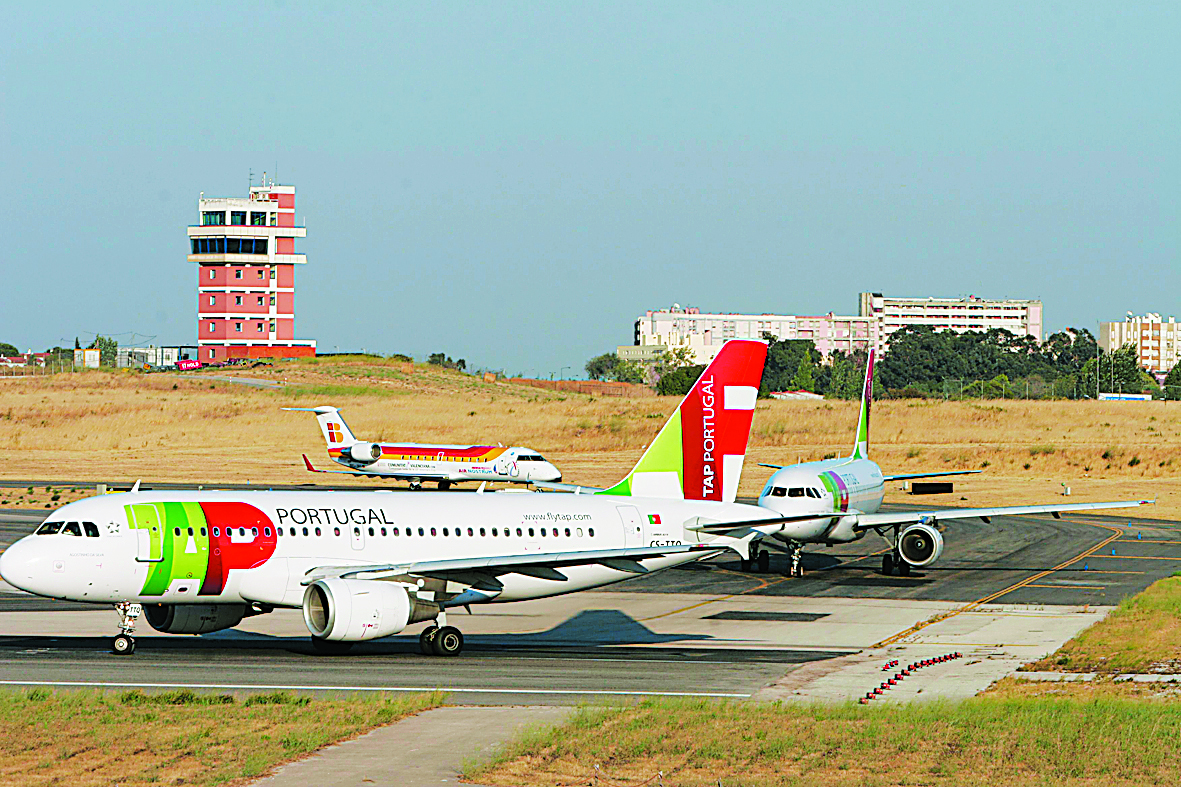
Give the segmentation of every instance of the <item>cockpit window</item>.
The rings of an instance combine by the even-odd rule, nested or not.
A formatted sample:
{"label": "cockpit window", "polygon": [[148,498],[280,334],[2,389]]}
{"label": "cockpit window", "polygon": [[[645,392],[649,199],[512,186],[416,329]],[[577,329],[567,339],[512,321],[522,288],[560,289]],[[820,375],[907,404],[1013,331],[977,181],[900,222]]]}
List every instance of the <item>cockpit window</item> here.
{"label": "cockpit window", "polygon": [[540,455],[534,454],[522,454],[517,457],[517,462],[545,462],[544,458]]}
{"label": "cockpit window", "polygon": [[45,522],[34,532],[38,535],[50,535],[58,533],[61,529],[64,523],[60,522]]}
{"label": "cockpit window", "polygon": [[813,488],[806,488],[806,496],[814,498],[820,498],[820,494],[819,491]]}
{"label": "cockpit window", "polygon": [[786,488],[780,487],[773,487],[771,490],[771,496],[782,497],[786,496],[787,491]]}
{"label": "cockpit window", "polygon": [[81,537],[82,535],[80,524],[77,522],[67,522],[61,532],[68,535]]}
{"label": "cockpit window", "polygon": [[804,488],[790,488],[788,491],[788,496],[793,498],[798,497],[805,497],[805,492]]}
{"label": "cockpit window", "polygon": [[92,522],[83,522],[83,528],[86,536],[96,538],[100,536],[99,530],[96,524]]}

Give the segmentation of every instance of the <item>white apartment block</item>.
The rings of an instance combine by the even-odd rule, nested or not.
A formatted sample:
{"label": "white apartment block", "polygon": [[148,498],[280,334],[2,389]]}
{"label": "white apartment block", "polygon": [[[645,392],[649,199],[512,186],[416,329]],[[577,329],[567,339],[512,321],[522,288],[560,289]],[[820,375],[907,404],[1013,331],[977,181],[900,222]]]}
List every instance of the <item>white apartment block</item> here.
{"label": "white apartment block", "polygon": [[1181,358],[1181,326],[1170,316],[1166,323],[1160,314],[1150,313],[1140,316],[1134,316],[1129,312],[1124,322],[1104,322],[1100,324],[1099,344],[1105,352],[1110,352],[1131,343],[1136,349],[1140,366],[1151,372],[1161,374],[1168,373]]}
{"label": "white apartment block", "polygon": [[860,296],[860,317],[874,320],[880,351],[888,344],[890,335],[906,326],[928,326],[938,330],[951,330],[962,333],[971,331],[986,332],[993,329],[1005,329],[1018,336],[1027,335],[1041,343],[1043,326],[1043,303],[1039,300],[993,300],[969,296],[958,298],[919,298],[887,297],[880,293],[862,292]]}
{"label": "white apartment block", "polygon": [[693,349],[693,363],[706,364],[712,361],[726,341],[735,338],[760,338],[767,332],[779,340],[794,339],[810,339],[825,358],[834,351],[866,350],[875,345],[874,323],[871,318],[829,315],[811,316],[762,314],[756,315],[723,313],[705,314],[695,307],[683,308],[675,304],[667,310],[648,311],[634,322],[634,345],[618,347],[617,353],[623,360],[650,361],[668,348],[687,347]]}

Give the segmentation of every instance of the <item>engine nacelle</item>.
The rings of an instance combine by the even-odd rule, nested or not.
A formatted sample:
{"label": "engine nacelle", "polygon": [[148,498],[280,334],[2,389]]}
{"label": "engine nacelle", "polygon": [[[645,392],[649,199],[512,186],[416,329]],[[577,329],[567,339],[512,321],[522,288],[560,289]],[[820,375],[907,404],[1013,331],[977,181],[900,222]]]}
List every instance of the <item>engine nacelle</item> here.
{"label": "engine nacelle", "polygon": [[197,604],[162,605],[152,604],[144,606],[145,617],[150,625],[159,632],[178,634],[203,634],[230,628],[237,625],[246,615],[247,609],[245,604]]}
{"label": "engine nacelle", "polygon": [[402,585],[385,581],[332,578],[318,580],[309,585],[304,595],[303,611],[306,627],[315,638],[331,641],[366,641],[399,633],[411,623],[434,618],[439,612],[439,605],[414,599]]}
{"label": "engine nacelle", "polygon": [[918,523],[909,526],[900,533],[898,541],[898,552],[911,566],[920,567],[928,565],[936,561],[942,554],[944,543],[940,532],[930,524]]}
{"label": "engine nacelle", "polygon": [[353,445],[346,449],[346,453],[351,460],[363,464],[371,464],[379,459],[382,454],[381,447],[373,443],[361,442]]}

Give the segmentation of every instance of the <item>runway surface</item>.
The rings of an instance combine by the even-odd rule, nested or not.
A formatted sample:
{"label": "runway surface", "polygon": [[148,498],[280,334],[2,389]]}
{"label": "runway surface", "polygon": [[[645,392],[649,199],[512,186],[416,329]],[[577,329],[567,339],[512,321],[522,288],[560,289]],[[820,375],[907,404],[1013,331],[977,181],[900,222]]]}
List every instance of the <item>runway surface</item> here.
{"label": "runway surface", "polygon": [[[775,552],[769,574],[740,573],[737,559],[724,557],[612,585],[611,593],[592,593],[478,610],[473,617],[453,613],[450,620],[466,632],[468,644],[462,657],[448,660],[419,656],[414,635],[361,644],[346,656],[327,657],[312,653],[296,612],[279,612],[244,622],[243,629],[196,638],[160,635],[141,623],[136,654],[128,659],[109,654],[109,638],[115,631],[115,614],[86,605],[39,599],[7,589],[0,590],[0,682],[190,686],[225,692],[248,686],[321,689],[452,689],[455,701],[482,703],[582,702],[598,697],[653,693],[742,698],[751,696],[799,665],[820,663],[891,641],[938,613],[976,603],[1039,605],[1112,605],[1181,567],[1181,524],[1088,515],[1055,520],[1050,517],[994,518],[992,522],[952,521],[945,529],[946,548],[942,561],[907,578],[879,574],[882,541],[873,535],[856,544],[804,553],[805,577],[783,577],[786,557]],[[0,510],[0,547],[33,530],[46,514]]]}

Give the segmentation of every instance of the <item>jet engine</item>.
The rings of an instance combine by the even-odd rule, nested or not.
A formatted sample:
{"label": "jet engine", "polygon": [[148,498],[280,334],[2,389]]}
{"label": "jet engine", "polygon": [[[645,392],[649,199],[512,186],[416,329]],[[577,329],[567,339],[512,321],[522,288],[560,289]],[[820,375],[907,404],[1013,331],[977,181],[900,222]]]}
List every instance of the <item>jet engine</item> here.
{"label": "jet engine", "polygon": [[237,625],[246,616],[247,610],[246,605],[242,604],[161,605],[153,604],[144,606],[146,620],[153,628],[160,632],[176,634],[202,634],[230,628]]}
{"label": "jet engine", "polygon": [[347,455],[352,461],[364,464],[370,464],[378,460],[382,455],[381,447],[377,444],[365,442],[360,442],[349,447],[346,451]]}
{"label": "jet engine", "polygon": [[408,625],[415,622],[432,619],[438,615],[439,607],[434,603],[421,601],[412,597],[402,585],[387,581],[332,578],[318,580],[309,585],[304,595],[303,612],[305,623],[312,636],[320,640],[354,642],[371,640],[399,633]]}
{"label": "jet engine", "polygon": [[934,526],[924,523],[917,523],[909,526],[900,533],[898,541],[898,550],[903,559],[913,566],[920,567],[928,565],[936,561],[942,554],[944,544],[941,534]]}

